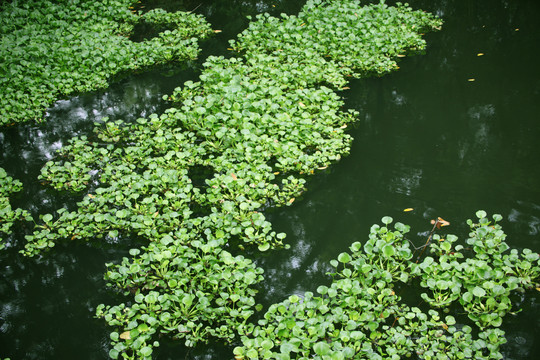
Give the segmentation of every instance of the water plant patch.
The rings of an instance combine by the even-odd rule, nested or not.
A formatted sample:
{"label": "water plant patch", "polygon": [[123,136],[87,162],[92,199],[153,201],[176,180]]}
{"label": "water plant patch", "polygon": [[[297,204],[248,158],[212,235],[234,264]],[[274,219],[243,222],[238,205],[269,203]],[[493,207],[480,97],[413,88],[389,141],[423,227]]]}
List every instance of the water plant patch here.
{"label": "water plant patch", "polygon": [[[396,222],[391,229],[392,218],[382,218],[383,226],[373,225],[368,239],[363,246],[360,242],[352,243],[349,252],[342,253],[330,263],[335,269],[330,286],[319,286],[317,293],[307,292],[301,296],[293,295],[279,303],[271,305],[257,326],[242,336],[242,345],[234,349],[235,359],[398,359],[415,356],[420,359],[503,359],[500,346],[507,342],[500,328],[502,319],[512,308],[509,293],[534,289],[540,279],[540,256],[528,249],[502,254],[509,248],[505,241],[505,235],[499,222],[503,218],[496,214],[491,221],[484,211],[477,211],[477,222],[468,221],[471,229],[467,243],[474,246],[472,253],[461,245],[456,245],[457,237],[453,235],[435,236],[427,244],[429,253],[420,263],[414,259],[422,247],[411,246],[411,240],[407,238],[408,226]],[[421,294],[426,303],[410,307],[395,293],[403,289],[402,283],[411,283],[418,277],[428,291]],[[461,310],[450,308],[451,302],[460,302]],[[464,311],[473,324],[460,315]],[[481,265],[473,271],[470,266]]]}
{"label": "water plant patch", "polygon": [[[426,47],[420,33],[439,28],[441,21],[432,15],[403,5],[388,7],[384,3],[362,6],[356,1],[327,1],[309,0],[298,16],[258,16],[231,46],[234,57],[208,57],[198,82],[189,81],[170,94],[171,107],[163,113],[129,123],[116,119],[102,119],[92,135],[75,138],[58,152],[58,156],[43,167],[40,179],[57,189],[72,191],[83,197],[75,211],[60,209],[54,214],[45,214],[22,252],[32,257],[66,239],[114,239],[120,235],[143,237],[149,245],[132,251],[120,264],[109,265],[106,278],[110,286],[127,296],[124,304],[100,306],[96,314],[113,326],[111,358],[149,359],[157,346],[159,334],[181,339],[189,346],[208,341],[211,336],[231,343],[239,334],[250,334],[255,326],[248,320],[257,307],[253,299],[263,271],[237,253],[247,246],[263,251],[284,246],[285,234],[275,232],[263,213],[267,208],[292,204],[305,190],[306,178],[349,154],[352,138],[345,130],[356,118],[357,112],[343,109],[343,103],[336,91],[343,89],[351,77],[378,75],[397,69],[398,55],[417,53]],[[377,282],[391,282],[394,275],[405,281],[411,275],[406,263],[411,251],[404,245],[396,249],[389,245],[382,250],[385,268],[372,278]],[[373,304],[373,313],[396,296],[386,292],[369,294],[379,301]],[[324,352],[327,346],[322,343],[316,348]]]}
{"label": "water plant patch", "polygon": [[236,331],[244,325],[255,310],[254,290],[252,286],[262,280],[262,269],[255,267],[252,261],[240,255],[234,256],[223,248],[228,239],[224,233],[210,234],[202,237],[196,232],[183,230],[182,234],[176,233],[175,239],[167,236],[140,251],[136,249],[131,250],[132,260],[124,259],[122,263],[117,265],[108,264],[109,270],[105,276],[110,284],[130,295],[135,294],[134,301],[130,306],[123,304],[112,306],[100,305],[97,309],[97,316],[102,317],[118,331],[111,333],[113,347],[110,352],[111,358],[117,358],[119,354],[133,351],[137,358],[147,358],[152,352],[152,347],[159,345],[151,340],[156,333],[167,334],[176,339],[183,339],[188,347],[199,342],[206,342],[209,336],[231,342],[236,337]]}
{"label": "water plant patch", "polygon": [[13,224],[17,221],[21,220],[32,221],[32,217],[28,211],[18,208],[13,209],[10,203],[9,198],[10,195],[22,190],[22,183],[18,180],[14,179],[7,175],[6,171],[2,168],[0,168],[0,236],[1,234],[0,243],[0,251],[5,247],[4,243],[4,237],[10,234],[12,231]]}
{"label": "water plant patch", "polygon": [[[129,10],[134,0],[89,1],[85,0],[67,1],[32,0],[21,2],[16,1],[3,3],[0,14],[0,56],[2,60],[0,67],[0,126],[31,120],[41,121],[47,108],[60,97],[76,93],[107,87],[111,78],[123,72],[139,70],[151,66],[196,58],[199,51],[197,40],[207,38],[212,32],[208,23],[199,15],[183,12],[168,13],[160,9],[155,9],[145,13]],[[154,24],[163,30],[155,37],[141,42],[132,42],[129,37],[137,23]]]}

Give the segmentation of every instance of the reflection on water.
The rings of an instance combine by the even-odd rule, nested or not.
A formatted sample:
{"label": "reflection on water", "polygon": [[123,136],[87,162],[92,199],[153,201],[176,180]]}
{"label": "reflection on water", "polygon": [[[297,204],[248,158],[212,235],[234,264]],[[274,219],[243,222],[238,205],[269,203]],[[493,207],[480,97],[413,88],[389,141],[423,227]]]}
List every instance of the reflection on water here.
{"label": "reflection on water", "polygon": [[[508,1],[502,0],[410,0],[410,5],[445,16],[446,23],[441,32],[429,35],[426,55],[402,59],[399,72],[384,77],[354,81],[350,91],[342,92],[347,106],[360,111],[360,122],[351,132],[355,139],[351,155],[309,181],[307,193],[290,207],[270,211],[267,215],[277,231],[286,231],[291,249],[272,252],[255,260],[265,271],[266,282],[260,288],[260,300],[265,306],[291,295],[315,290],[319,284],[328,284],[329,262],[352,243],[367,238],[370,226],[386,215],[412,226],[411,239],[417,244],[422,244],[431,228],[430,219],[440,216],[452,223],[446,231],[467,237],[466,221],[479,209],[505,216],[503,224],[511,246],[540,251],[540,169],[537,165],[540,157],[540,70],[538,66],[540,35],[536,27],[540,4],[537,0]],[[108,330],[103,322],[92,317],[96,304],[122,302],[104,287],[103,276],[105,262],[117,261],[126,255],[130,240],[126,238],[117,244],[65,244],[41,259],[23,259],[17,253],[29,228],[21,228],[10,238],[8,249],[0,254],[0,356],[14,359],[107,359]],[[105,116],[128,121],[163,110],[162,96],[184,81],[196,78],[196,70],[179,71],[168,77],[160,70],[127,78],[106,90],[59,101],[48,113],[49,120],[46,124],[20,126],[0,132],[0,166],[24,182],[25,192],[14,199],[14,205],[28,209],[36,214],[74,205],[73,197],[45,189],[36,181],[41,166],[73,136],[91,134],[93,122]],[[152,1],[174,7],[180,3],[205,14],[222,33],[204,44],[203,56],[226,53],[226,41],[248,25],[243,16],[262,10],[295,13],[304,1],[201,0],[197,1]],[[534,293],[518,299],[524,312],[505,318],[509,344],[505,348],[506,359],[534,359],[540,348],[539,295]],[[190,350],[163,338],[157,359],[230,359],[230,349],[215,343]],[[414,208],[413,212],[402,212],[406,208]]]}
{"label": "reflection on water", "polygon": [[[520,229],[520,233],[526,234],[532,236],[532,237],[537,236],[540,232],[540,205],[535,204],[528,201],[517,200],[514,208],[512,208],[508,216],[508,220],[516,224]],[[529,245],[529,246],[535,249],[540,245],[540,239],[536,238],[536,241],[533,243],[537,246]]]}
{"label": "reflection on water", "polygon": [[486,151],[492,140],[489,131],[492,120],[495,113],[495,107],[490,104],[488,105],[477,105],[468,110],[468,115],[470,122],[470,132],[474,138],[474,144],[473,149],[477,152]]}
{"label": "reflection on water", "polygon": [[88,359],[104,359],[106,352],[102,346],[104,334],[101,324],[90,316],[99,302],[111,298],[106,290],[102,275],[106,258],[92,249],[86,248],[65,249],[61,247],[51,255],[40,260],[32,259],[19,259],[15,262],[8,260],[19,256],[10,249],[0,257],[0,269],[3,275],[0,282],[1,303],[0,312],[0,330],[3,335],[0,339],[0,347],[3,356],[11,356],[11,359],[21,359],[66,358],[79,358],[80,354],[88,354]]}
{"label": "reflection on water", "polygon": [[423,170],[422,169],[406,168],[400,168],[399,174],[398,174],[392,179],[390,183],[389,190],[399,194],[409,195],[408,196],[412,195],[415,190],[419,188],[421,182]]}

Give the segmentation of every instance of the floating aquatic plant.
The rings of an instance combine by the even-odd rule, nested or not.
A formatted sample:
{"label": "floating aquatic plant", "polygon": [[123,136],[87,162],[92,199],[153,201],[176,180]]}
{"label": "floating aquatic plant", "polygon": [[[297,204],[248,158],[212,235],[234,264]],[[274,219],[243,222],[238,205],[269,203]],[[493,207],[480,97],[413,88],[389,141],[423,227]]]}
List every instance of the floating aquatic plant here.
{"label": "floating aquatic plant", "polygon": [[18,180],[14,179],[7,175],[6,171],[2,168],[0,168],[0,232],[1,236],[0,241],[0,250],[2,250],[5,246],[3,242],[5,236],[10,234],[12,230],[11,229],[15,222],[21,220],[31,221],[32,219],[28,211],[18,208],[13,209],[10,203],[9,198],[10,195],[22,190],[22,183]]}
{"label": "floating aquatic plant", "polygon": [[[497,222],[501,220],[501,215],[495,215],[493,224],[483,211],[478,211],[478,224],[469,220],[471,233],[467,243],[476,247],[474,256],[468,258],[462,245],[453,246],[457,240],[457,236],[447,235],[445,240],[435,235],[428,245],[430,253],[420,264],[413,260],[413,254],[421,248],[412,249],[406,235],[410,227],[397,222],[391,230],[392,218],[382,218],[383,226],[375,225],[371,228],[369,239],[363,246],[358,242],[351,245],[349,253],[343,253],[330,262],[335,269],[331,286],[320,286],[317,290],[318,296],[309,291],[301,296],[293,295],[279,303],[271,305],[257,326],[242,336],[242,345],[234,349],[235,359],[398,359],[415,355],[421,359],[501,359],[500,346],[506,342],[503,331],[499,329],[503,317],[511,308],[510,293],[516,290],[524,291],[534,288],[540,279],[540,256],[528,249],[523,250],[520,257],[515,249],[509,254],[503,254],[508,248],[502,228]],[[420,277],[423,287],[432,290],[432,296],[422,295],[427,304],[435,308],[449,309],[452,302],[457,300],[478,329],[460,322],[453,315],[443,315],[434,309],[423,309],[405,304],[397,293],[397,283],[409,283]],[[474,270],[468,267],[479,265],[479,257],[487,260]]]}
{"label": "floating aquatic plant", "polygon": [[[42,120],[46,109],[60,97],[75,93],[107,87],[110,79],[118,74],[176,61],[195,59],[199,51],[196,39],[208,37],[212,32],[207,22],[199,15],[183,12],[168,13],[158,8],[145,13],[128,9],[135,1],[126,0],[89,1],[85,0],[67,1],[30,0],[21,2],[15,1],[2,3],[0,18],[0,56],[2,63],[0,70],[0,126],[31,120]],[[156,25],[163,29],[156,37],[140,42],[134,42],[129,39],[135,25],[142,22]]]}
{"label": "floating aquatic plant", "polygon": [[[83,197],[75,211],[61,209],[55,214],[45,214],[33,235],[28,236],[24,254],[32,256],[64,239],[116,238],[120,235],[145,238],[149,245],[131,251],[132,258],[108,267],[106,278],[110,285],[128,297],[122,305],[101,305],[96,314],[113,326],[111,358],[150,358],[160,333],[182,339],[189,347],[208,340],[209,336],[232,342],[238,333],[250,334],[255,326],[247,320],[257,307],[253,299],[256,284],[261,280],[261,270],[242,257],[231,255],[245,246],[255,246],[260,252],[283,246],[284,234],[275,232],[263,213],[269,207],[291,205],[303,192],[306,178],[349,154],[352,139],[345,129],[356,119],[357,112],[343,110],[343,102],[336,93],[347,85],[349,78],[383,74],[396,69],[399,56],[420,51],[426,46],[421,33],[438,27],[442,22],[432,15],[400,5],[394,8],[382,4],[362,6],[356,1],[324,1],[310,0],[298,16],[258,16],[230,47],[235,57],[208,57],[198,82],[188,81],[167,97],[173,105],[163,113],[129,123],[114,119],[102,119],[92,136],[74,138],[42,170],[40,178],[55,188],[79,193]],[[369,274],[375,291],[365,292],[371,316],[368,328],[376,329],[383,326],[374,315],[382,311],[387,319],[400,308],[384,309],[397,296],[384,286],[396,276],[405,282],[411,274],[406,265],[411,251],[403,240],[404,225],[395,232],[379,233],[384,244],[375,242],[369,254],[385,267],[372,274],[370,258],[364,259],[365,274]],[[322,337],[315,347],[321,355],[327,354],[329,346]],[[363,290],[350,279],[341,286],[364,294]],[[332,300],[341,289],[322,289]],[[328,312],[333,304],[324,298],[319,305]],[[346,264],[349,260],[345,254],[337,260]],[[288,322],[283,333],[292,331]],[[294,298],[293,304],[303,304],[300,299]]]}

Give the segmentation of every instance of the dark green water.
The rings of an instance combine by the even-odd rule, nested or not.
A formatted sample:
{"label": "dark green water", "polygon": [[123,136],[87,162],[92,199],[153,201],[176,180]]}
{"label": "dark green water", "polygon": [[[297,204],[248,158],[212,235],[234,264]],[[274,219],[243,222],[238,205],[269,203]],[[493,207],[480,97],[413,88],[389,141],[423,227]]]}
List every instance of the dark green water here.
{"label": "dark green water", "polygon": [[[352,242],[365,240],[371,225],[386,214],[412,226],[412,237],[422,244],[431,227],[429,220],[439,215],[452,223],[446,230],[464,239],[468,236],[465,221],[479,209],[502,214],[510,246],[540,251],[540,70],[538,66],[540,37],[538,26],[540,3],[534,0],[427,0],[409,2],[413,7],[436,13],[445,19],[443,30],[427,36],[428,48],[425,55],[403,59],[400,70],[384,77],[353,82],[343,94],[347,106],[360,112],[360,123],[351,132],[355,139],[351,155],[312,179],[308,185],[309,191],[290,208],[272,211],[268,216],[278,230],[287,232],[291,249],[271,253],[256,260],[265,270],[266,283],[261,287],[261,302],[266,305],[278,301],[291,294],[314,290],[318,285],[330,281],[325,277],[328,261],[347,249]],[[104,263],[118,261],[133,245],[128,238],[116,243],[73,243],[59,246],[41,259],[24,259],[16,253],[23,245],[22,234],[29,229],[21,228],[9,240],[9,247],[0,254],[0,358],[23,359],[106,359],[109,330],[102,321],[92,318],[98,303],[115,303],[114,295],[106,289],[103,279]],[[184,81],[197,78],[195,64],[169,77],[158,71],[133,76],[116,83],[106,91],[82,95],[59,102],[49,111],[48,122],[43,126],[27,125],[0,132],[0,166],[24,183],[25,192],[14,199],[13,205],[31,210],[33,214],[50,212],[63,206],[73,206],[76,199],[41,187],[36,178],[42,165],[71,137],[91,131],[93,121],[105,116],[132,119],[162,110],[167,106],[159,98]],[[216,38],[204,44],[202,60],[208,55],[226,53],[227,39],[232,38],[247,25],[245,15],[266,11],[296,13],[304,1],[208,1],[191,1],[183,8],[204,14],[216,29],[224,30]],[[540,353],[540,293],[534,292],[518,298],[522,313],[507,316],[503,325],[508,341],[504,351],[506,359],[536,359]],[[230,350],[215,343],[188,351],[180,345],[163,341],[157,359],[231,359]],[[173,9],[172,1],[160,1]],[[409,207],[415,211],[402,212]]]}

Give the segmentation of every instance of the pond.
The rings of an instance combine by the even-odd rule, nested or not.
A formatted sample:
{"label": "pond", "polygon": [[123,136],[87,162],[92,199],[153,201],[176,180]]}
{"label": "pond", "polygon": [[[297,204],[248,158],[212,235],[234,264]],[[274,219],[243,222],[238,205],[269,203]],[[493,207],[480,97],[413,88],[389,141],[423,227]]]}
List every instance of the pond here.
{"label": "pond", "polygon": [[[260,302],[267,305],[327,283],[328,262],[356,241],[365,241],[371,225],[386,215],[412,226],[412,239],[423,244],[431,227],[429,220],[440,216],[452,224],[444,230],[466,240],[468,229],[465,223],[479,209],[502,214],[509,246],[540,251],[540,168],[536,165],[540,156],[540,69],[537,65],[540,37],[537,27],[538,1],[482,0],[468,2],[457,0],[411,0],[410,6],[438,14],[446,20],[442,31],[427,36],[427,54],[403,59],[399,71],[383,77],[352,81],[350,90],[341,93],[348,107],[360,111],[360,123],[350,131],[355,139],[350,155],[310,180],[307,193],[290,207],[270,211],[267,215],[277,231],[287,232],[290,249],[271,252],[254,260],[265,270],[265,282],[260,291]],[[114,294],[106,288],[103,278],[106,262],[118,262],[133,247],[142,245],[123,238],[116,243],[96,242],[58,245],[41,259],[24,259],[16,252],[23,246],[25,229],[17,229],[0,257],[0,357],[16,359],[107,359],[109,330],[103,321],[93,318],[97,304],[114,302]],[[246,15],[262,12],[296,14],[304,1],[218,1],[203,0],[185,2],[161,1],[170,9],[194,10],[206,16],[213,26],[224,31],[205,43],[199,61],[177,69],[162,69],[125,78],[105,91],[85,94],[59,101],[49,111],[44,125],[25,125],[3,130],[0,134],[0,167],[24,183],[25,191],[14,199],[13,205],[30,210],[35,215],[74,205],[78,199],[48,189],[36,181],[40,168],[70,137],[92,132],[92,122],[105,116],[130,120],[164,110],[168,106],[160,98],[185,81],[197,79],[199,64],[210,54],[225,54],[228,41],[247,26]],[[519,299],[520,314],[506,316],[503,328],[507,333],[508,344],[503,348],[506,359],[534,359],[540,351],[540,293],[534,292]],[[215,343],[189,350],[174,342],[161,341],[157,359],[232,359],[230,348]],[[152,1],[147,6],[156,6],[160,1]]]}

